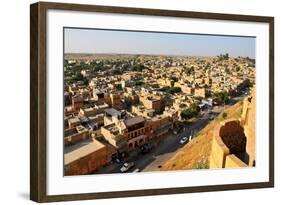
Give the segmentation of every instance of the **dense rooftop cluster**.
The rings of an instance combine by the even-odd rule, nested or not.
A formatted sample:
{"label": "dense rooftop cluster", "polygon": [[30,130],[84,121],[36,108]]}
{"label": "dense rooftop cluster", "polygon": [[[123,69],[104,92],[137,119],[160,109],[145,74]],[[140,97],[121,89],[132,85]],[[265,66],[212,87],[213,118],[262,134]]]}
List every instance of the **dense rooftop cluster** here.
{"label": "dense rooftop cluster", "polygon": [[[66,54],[64,65],[64,123],[65,131],[64,135],[65,153],[65,163],[65,171],[67,175],[91,173],[105,165],[112,159],[129,152],[176,128],[178,122],[187,120],[196,116],[201,109],[217,104],[227,104],[231,98],[240,95],[244,88],[251,86],[255,83],[255,61],[249,58],[239,57],[233,58],[225,54],[215,57],[156,56],[138,55],[82,55]],[[98,145],[92,152],[80,152],[94,155],[95,160],[88,160],[82,163],[81,159],[86,156],[77,157],[77,150],[74,160],[68,159],[74,156],[70,154],[73,150],[73,146],[83,147],[83,142],[90,139],[91,143]],[[95,146],[86,144],[89,149]]]}

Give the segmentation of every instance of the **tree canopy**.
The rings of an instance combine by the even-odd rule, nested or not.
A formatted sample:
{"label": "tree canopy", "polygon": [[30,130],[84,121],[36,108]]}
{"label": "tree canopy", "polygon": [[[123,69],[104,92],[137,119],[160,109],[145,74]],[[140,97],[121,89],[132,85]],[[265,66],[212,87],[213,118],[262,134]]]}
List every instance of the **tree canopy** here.
{"label": "tree canopy", "polygon": [[181,114],[180,114],[183,119],[190,119],[198,114],[199,111],[197,106],[194,102],[192,105],[191,103],[191,106],[181,112]]}
{"label": "tree canopy", "polygon": [[172,87],[166,86],[159,89],[159,90],[173,95],[174,94],[180,92],[181,92],[181,88],[179,87]]}
{"label": "tree canopy", "polygon": [[184,68],[184,72],[188,75],[190,75],[194,73],[194,67],[192,66],[190,67],[186,67]]}
{"label": "tree canopy", "polygon": [[131,69],[132,71],[136,71],[140,72],[144,69],[147,68],[142,64],[136,64],[134,65],[133,65]]}
{"label": "tree canopy", "polygon": [[221,102],[225,104],[227,104],[229,102],[230,98],[229,94],[227,93],[229,92],[223,91],[219,92],[213,93],[214,98],[215,97]]}

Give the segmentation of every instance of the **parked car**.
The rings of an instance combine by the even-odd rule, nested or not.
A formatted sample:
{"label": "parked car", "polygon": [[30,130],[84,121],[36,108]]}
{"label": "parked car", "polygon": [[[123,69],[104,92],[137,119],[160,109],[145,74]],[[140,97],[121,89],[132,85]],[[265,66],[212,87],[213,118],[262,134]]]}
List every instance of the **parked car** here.
{"label": "parked car", "polygon": [[138,168],[134,170],[133,173],[140,172],[140,168],[139,170]]}
{"label": "parked car", "polygon": [[216,115],[211,114],[213,115],[211,115],[207,118],[210,120],[214,120],[215,116]]}
{"label": "parked car", "polygon": [[120,170],[122,173],[126,172],[134,166],[134,162],[129,162],[131,163],[124,163],[122,167],[121,166]]}
{"label": "parked car", "polygon": [[182,139],[181,137],[180,144],[183,144],[187,142],[188,140],[188,138],[187,137],[183,137]]}
{"label": "parked car", "polygon": [[209,115],[213,115],[216,114],[212,111],[209,111],[208,113]]}
{"label": "parked car", "polygon": [[141,146],[141,148],[140,148],[142,153],[144,154],[149,152],[152,148],[151,145],[147,144],[143,144],[145,145]]}

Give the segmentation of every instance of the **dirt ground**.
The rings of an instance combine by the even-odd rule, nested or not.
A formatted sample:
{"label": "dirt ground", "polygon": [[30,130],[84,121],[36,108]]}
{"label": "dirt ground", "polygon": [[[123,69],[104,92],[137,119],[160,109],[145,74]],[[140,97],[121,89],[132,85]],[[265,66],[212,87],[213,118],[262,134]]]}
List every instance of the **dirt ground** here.
{"label": "dirt ground", "polygon": [[[183,147],[170,159],[165,163],[163,165],[161,169],[162,171],[169,170],[182,170],[189,169],[204,168],[208,168],[210,151],[211,151],[212,134],[215,127],[220,121],[230,119],[237,119],[241,116],[242,110],[242,101],[235,104],[219,114],[219,115],[204,128],[198,133],[197,137]],[[222,114],[226,112],[228,114]]]}

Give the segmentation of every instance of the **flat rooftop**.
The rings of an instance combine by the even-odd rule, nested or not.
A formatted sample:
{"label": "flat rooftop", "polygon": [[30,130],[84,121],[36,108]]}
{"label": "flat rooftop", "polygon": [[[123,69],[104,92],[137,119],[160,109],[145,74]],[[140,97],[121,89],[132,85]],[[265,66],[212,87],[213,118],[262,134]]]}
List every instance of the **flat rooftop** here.
{"label": "flat rooftop", "polygon": [[121,114],[121,112],[113,108],[108,108],[110,109],[105,109],[104,111],[111,116],[120,116]]}
{"label": "flat rooftop", "polygon": [[106,146],[97,140],[91,141],[93,140],[88,140],[76,144],[76,145],[68,147],[65,147],[64,162],[65,165],[69,164],[86,156],[92,153],[105,147]]}
{"label": "flat rooftop", "polygon": [[86,112],[90,112],[94,111],[94,108],[92,107],[88,107],[90,108],[85,108],[84,111]]}
{"label": "flat rooftop", "polygon": [[69,119],[68,118],[69,123],[73,123],[71,124],[75,123],[79,123],[80,121],[78,117],[74,117]]}
{"label": "flat rooftop", "polygon": [[125,125],[128,127],[132,126],[133,125],[138,124],[145,121],[144,117],[140,116],[138,116],[128,119],[124,120]]}

